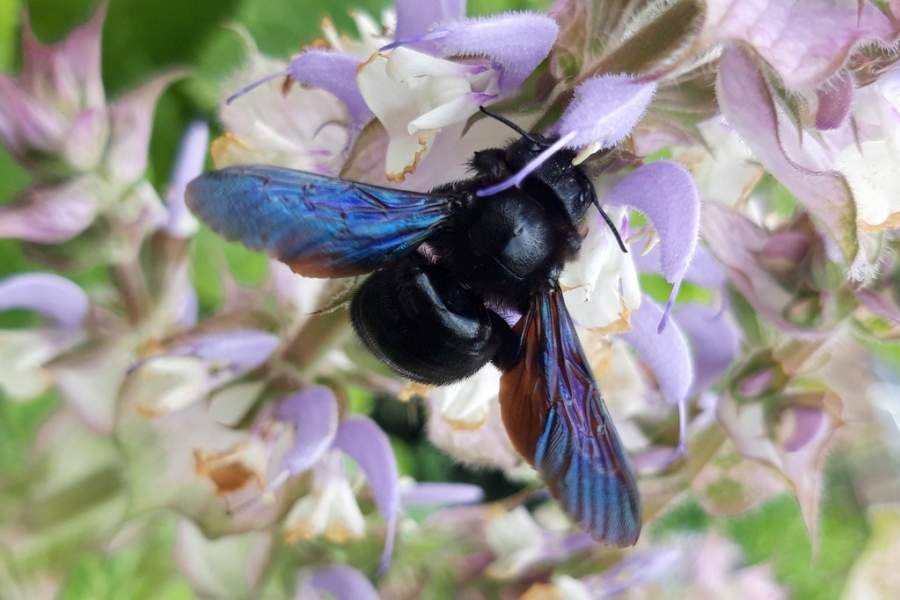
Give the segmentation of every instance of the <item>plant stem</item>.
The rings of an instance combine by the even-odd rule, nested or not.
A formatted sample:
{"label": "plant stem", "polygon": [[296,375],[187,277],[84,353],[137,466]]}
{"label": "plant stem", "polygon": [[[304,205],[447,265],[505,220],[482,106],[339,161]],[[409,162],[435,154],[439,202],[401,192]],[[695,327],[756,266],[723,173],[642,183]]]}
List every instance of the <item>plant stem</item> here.
{"label": "plant stem", "polygon": [[146,283],[143,278],[140,267],[136,261],[130,261],[124,264],[118,262],[112,266],[112,278],[119,292],[127,318],[133,324],[139,323],[145,311],[147,295]]}
{"label": "plant stem", "polygon": [[330,350],[344,341],[351,331],[349,326],[348,311],[345,307],[312,318],[300,329],[283,353],[283,358],[303,375],[308,376],[314,373],[317,364]]}

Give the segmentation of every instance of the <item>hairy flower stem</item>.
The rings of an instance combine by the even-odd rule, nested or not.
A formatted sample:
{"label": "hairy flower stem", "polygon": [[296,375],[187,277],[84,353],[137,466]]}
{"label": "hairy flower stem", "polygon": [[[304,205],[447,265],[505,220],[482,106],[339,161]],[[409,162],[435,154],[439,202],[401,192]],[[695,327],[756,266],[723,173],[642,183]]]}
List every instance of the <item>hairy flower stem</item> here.
{"label": "hairy flower stem", "polygon": [[116,263],[111,268],[112,278],[119,292],[127,318],[133,324],[139,323],[146,310],[146,303],[148,296],[146,284],[137,261],[129,261],[125,263]]}
{"label": "hairy flower stem", "polygon": [[726,439],[726,435],[717,421],[694,436],[689,444],[686,461],[681,469],[673,476],[654,481],[642,490],[643,502],[643,520],[645,524],[651,522],[676,498],[687,488],[692,480],[696,478],[699,473],[716,455]]}
{"label": "hairy flower stem", "polygon": [[305,378],[315,373],[318,362],[332,349],[344,341],[351,332],[347,308],[341,308],[312,318],[299,330],[282,355],[286,362],[290,364]]}
{"label": "hairy flower stem", "polygon": [[35,527],[45,528],[68,521],[77,515],[107,502],[122,491],[124,482],[121,471],[116,467],[108,467],[97,470],[50,496],[29,504],[27,508],[27,516],[23,515],[22,520]]}

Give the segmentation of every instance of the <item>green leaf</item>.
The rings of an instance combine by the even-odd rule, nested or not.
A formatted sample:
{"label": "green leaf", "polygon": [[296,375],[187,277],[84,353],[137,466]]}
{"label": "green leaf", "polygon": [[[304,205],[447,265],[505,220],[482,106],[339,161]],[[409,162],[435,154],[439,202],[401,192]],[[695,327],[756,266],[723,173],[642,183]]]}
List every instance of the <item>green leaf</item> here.
{"label": "green leaf", "polygon": [[147,524],[146,535],[140,542],[108,555],[100,552],[74,555],[74,564],[66,578],[59,596],[60,600],[116,600],[122,598],[133,600],[193,600],[197,598],[186,581],[178,572],[174,564],[174,530],[172,518]]}
{"label": "green leaf", "polygon": [[59,398],[55,393],[51,392],[37,398],[24,402],[14,402],[0,393],[0,478],[8,483],[30,473],[31,464],[28,458],[34,437],[42,424],[59,405]]}
{"label": "green leaf", "polygon": [[30,174],[23,168],[17,164],[13,158],[5,148],[0,145],[0,204],[6,204],[10,202],[14,199],[16,193],[22,190],[30,183],[31,179]]}
{"label": "green leaf", "polygon": [[[661,275],[656,273],[640,273],[639,278],[641,290],[657,302],[666,303],[673,286]],[[706,288],[684,280],[676,299],[676,303],[691,303],[712,304],[714,297],[714,293]]]}
{"label": "green leaf", "polygon": [[527,10],[546,11],[551,5],[551,0],[470,0],[468,3],[468,15],[473,16],[494,14],[500,12],[514,10]]}
{"label": "green leaf", "polygon": [[653,538],[662,537],[672,533],[699,531],[706,529],[709,525],[710,519],[704,510],[694,498],[687,498],[677,504],[652,523],[649,533]]}
{"label": "green leaf", "polygon": [[222,241],[210,230],[204,225],[194,237],[191,246],[192,283],[197,293],[199,307],[201,314],[207,315],[215,311],[222,303],[224,296],[224,290],[221,282],[220,271],[221,262],[220,257]]}
{"label": "green leaf", "polygon": [[242,285],[249,286],[259,286],[268,278],[268,257],[264,254],[250,250],[238,243],[225,243],[223,246],[226,259],[229,267],[237,282]]}
{"label": "green leaf", "polygon": [[0,0],[0,72],[9,71],[13,65],[13,60],[16,50],[16,39],[15,32],[18,25],[18,16],[19,6],[17,0]]}

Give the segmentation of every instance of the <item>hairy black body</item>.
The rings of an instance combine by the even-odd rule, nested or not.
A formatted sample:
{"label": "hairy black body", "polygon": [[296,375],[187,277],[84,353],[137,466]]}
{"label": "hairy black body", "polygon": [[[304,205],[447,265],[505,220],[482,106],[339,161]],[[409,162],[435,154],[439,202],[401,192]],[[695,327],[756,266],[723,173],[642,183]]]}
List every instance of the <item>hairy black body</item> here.
{"label": "hairy black body", "polygon": [[404,376],[423,383],[444,384],[467,377],[491,361],[503,370],[513,367],[520,353],[520,338],[501,317],[486,306],[503,306],[524,314],[530,305],[533,293],[554,286],[564,263],[576,255],[580,247],[579,226],[595,195],[590,180],[572,162],[572,152],[559,151],[531,174],[521,188],[512,188],[489,197],[476,199],[475,191],[504,180],[523,167],[549,144],[545,139],[524,136],[506,147],[477,152],[471,162],[474,177],[435,188],[431,193],[448,194],[455,199],[454,212],[441,231],[429,240],[433,261],[416,254],[402,259],[396,264],[369,277],[358,290],[351,304],[352,322],[358,334],[372,353]]}

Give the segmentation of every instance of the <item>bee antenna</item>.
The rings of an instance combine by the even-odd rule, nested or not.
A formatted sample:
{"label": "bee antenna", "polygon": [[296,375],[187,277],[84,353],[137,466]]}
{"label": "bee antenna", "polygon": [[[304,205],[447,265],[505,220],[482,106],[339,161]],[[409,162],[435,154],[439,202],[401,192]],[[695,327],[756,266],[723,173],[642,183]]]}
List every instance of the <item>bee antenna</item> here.
{"label": "bee antenna", "polygon": [[546,145],[532,136],[527,132],[510,120],[500,115],[487,110],[484,106],[479,106],[479,110],[486,115],[504,124],[515,131],[523,137],[535,144],[540,145]]}
{"label": "bee antenna", "polygon": [[627,254],[628,250],[617,228],[610,217],[604,210],[598,200],[596,193],[591,193],[591,202],[597,209],[606,223],[616,240],[622,252]]}

